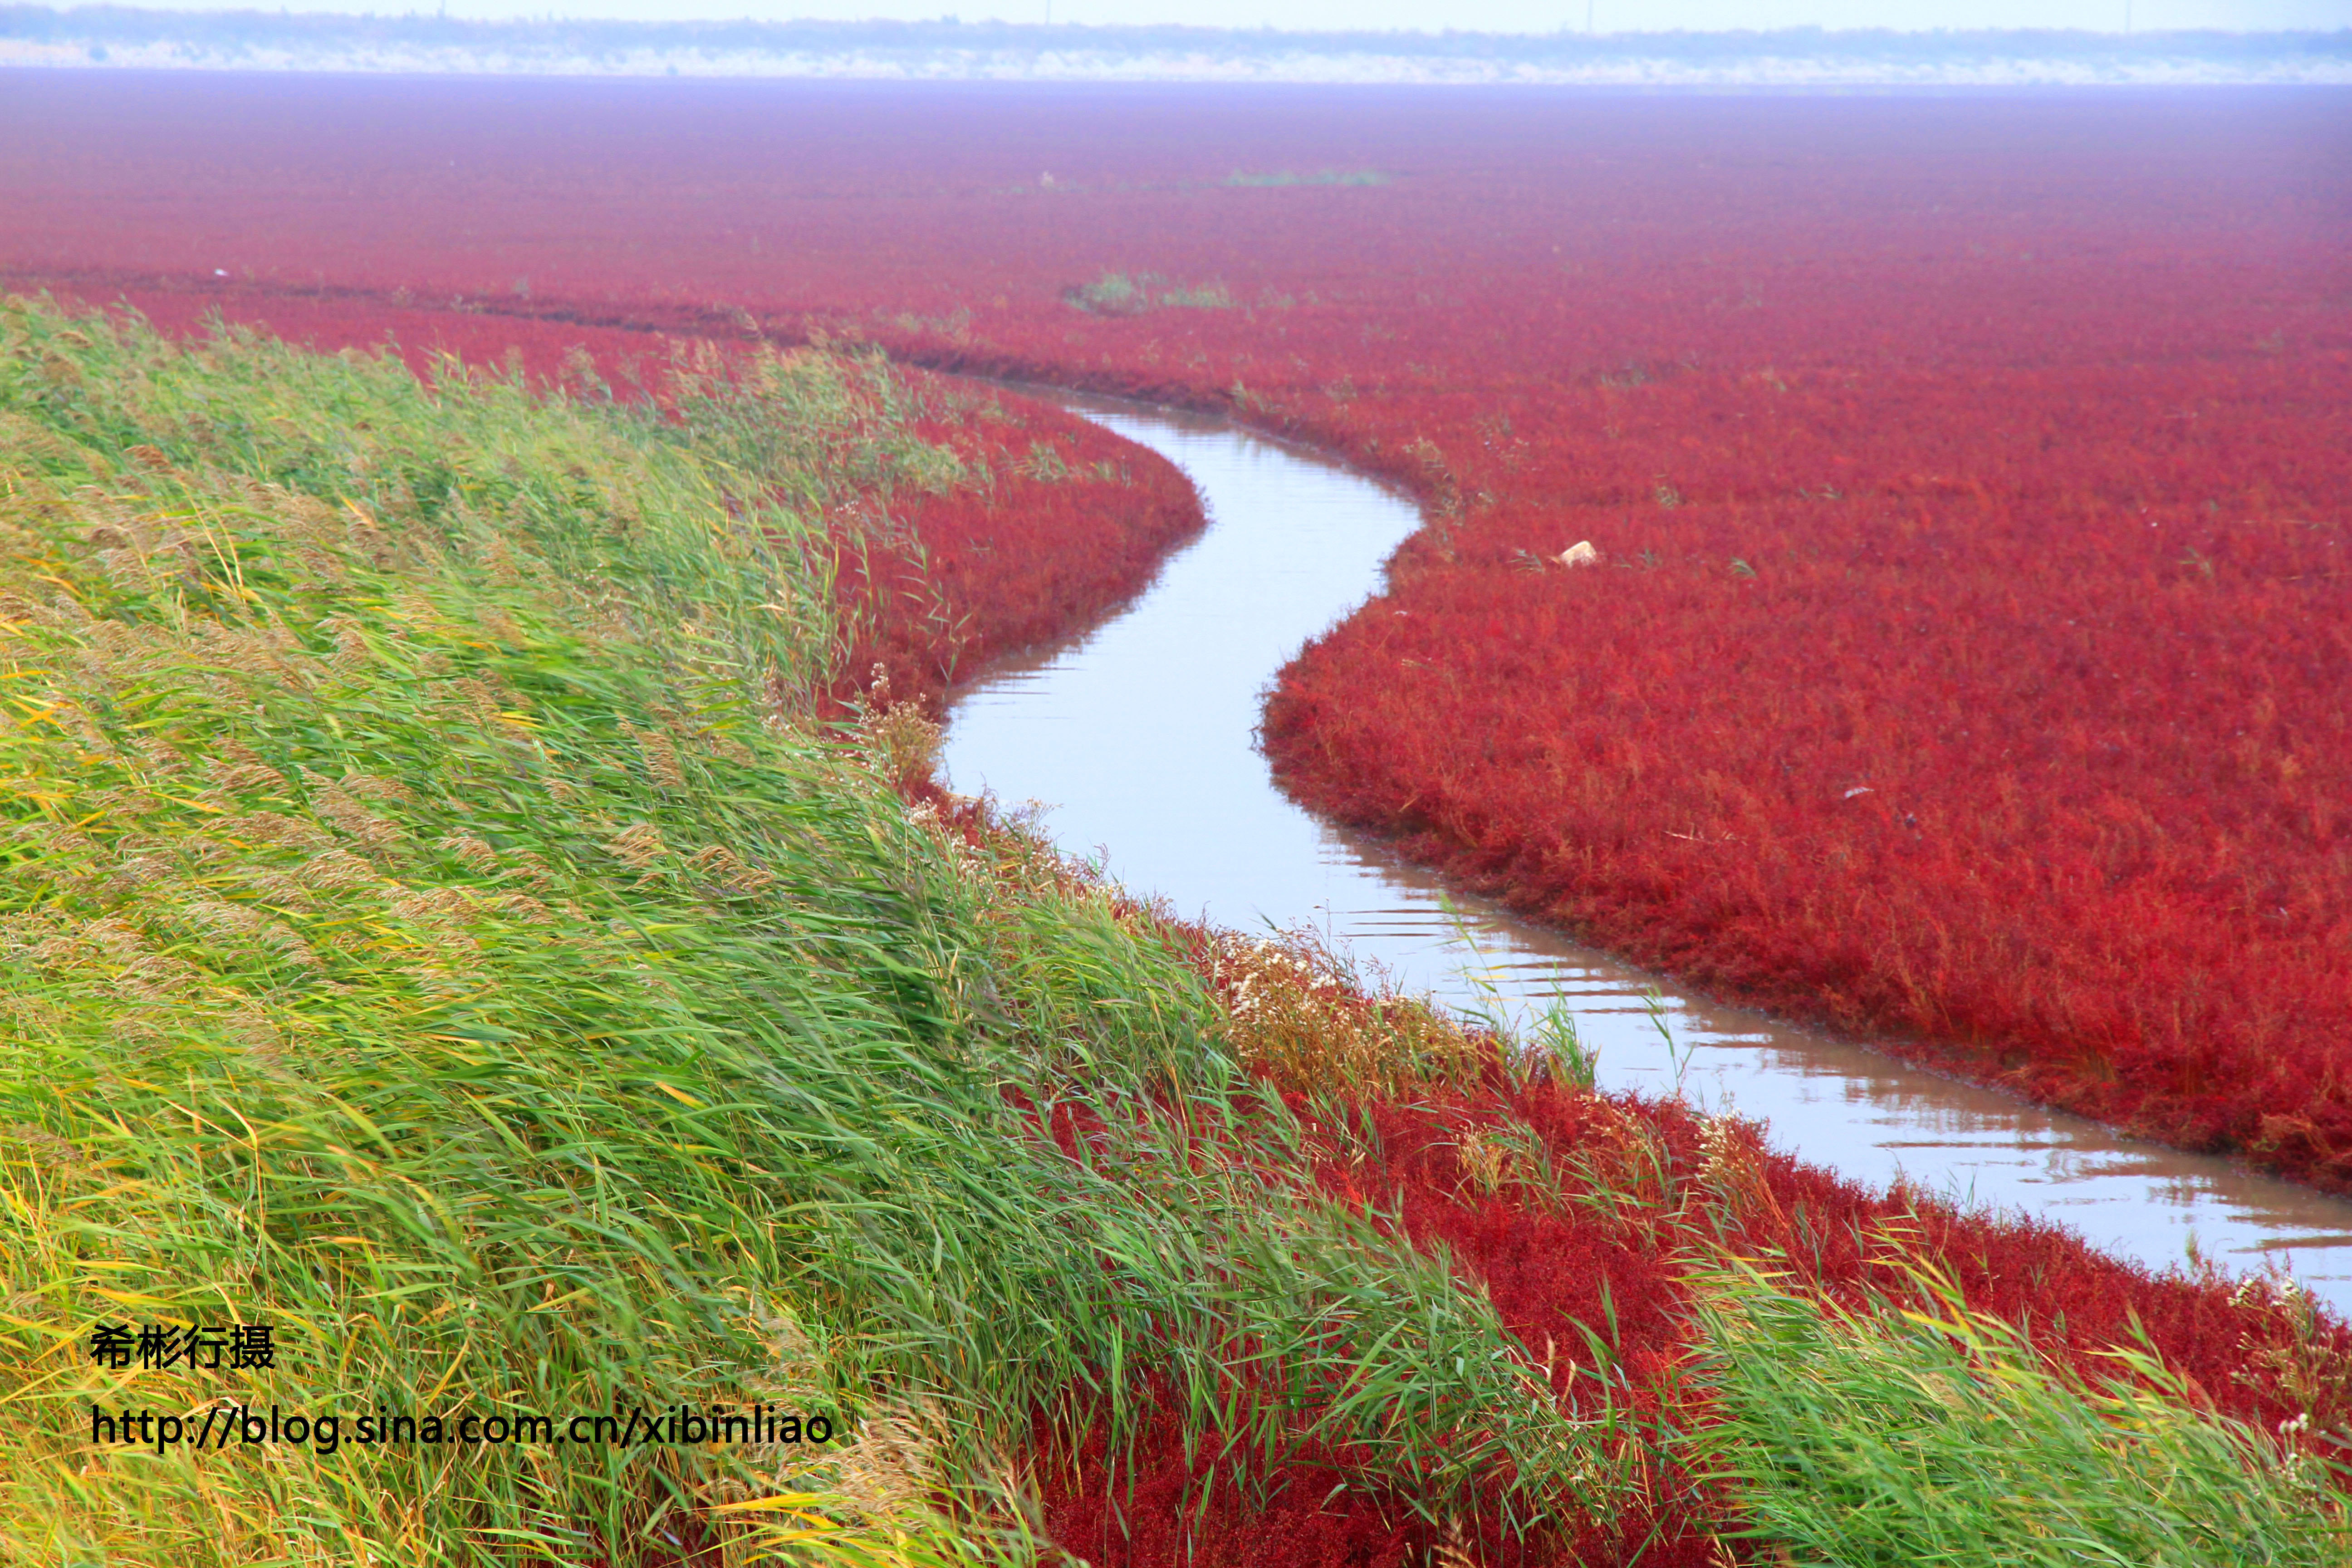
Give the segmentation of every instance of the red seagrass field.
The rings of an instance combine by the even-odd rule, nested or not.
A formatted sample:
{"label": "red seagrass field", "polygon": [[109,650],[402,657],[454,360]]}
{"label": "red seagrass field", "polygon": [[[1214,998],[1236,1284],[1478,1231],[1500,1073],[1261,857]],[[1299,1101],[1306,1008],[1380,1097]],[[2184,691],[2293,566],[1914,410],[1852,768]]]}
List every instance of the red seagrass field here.
{"label": "red seagrass field", "polygon": [[[2318,1186],[2352,1191],[2352,98],[2336,89],[1798,98],[1510,91],[186,79],[26,75],[0,105],[0,275],[191,326],[210,308],[329,347],[395,339],[551,374],[574,342],[616,368],[652,333],[874,342],[911,361],[1180,401],[1307,438],[1412,487],[1429,512],[1380,597],[1283,670],[1265,718],[1265,749],[1295,794],[1524,909],[1712,990],[1876,1037],[1899,1052],[2192,1148],[2237,1151]],[[1580,540],[1600,552],[1588,568],[1550,560]]]}

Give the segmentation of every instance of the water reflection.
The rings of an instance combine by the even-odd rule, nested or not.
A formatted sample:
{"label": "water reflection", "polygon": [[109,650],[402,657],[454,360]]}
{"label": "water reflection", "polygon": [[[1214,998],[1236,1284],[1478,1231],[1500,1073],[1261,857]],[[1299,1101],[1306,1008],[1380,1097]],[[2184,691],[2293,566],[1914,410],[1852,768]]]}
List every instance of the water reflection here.
{"label": "water reflection", "polygon": [[1120,881],[1236,930],[1309,925],[1409,986],[1467,1006],[1484,999],[1472,973],[1517,1007],[1559,1001],[1599,1057],[1604,1086],[1683,1089],[1703,1103],[1768,1121],[1774,1142],[1867,1184],[1895,1179],[2070,1226],[2101,1246],[2158,1266],[2180,1260],[2190,1243],[2239,1268],[2280,1258],[2338,1310],[2352,1310],[2352,1202],[2326,1198],[2219,1161],[2150,1146],[1745,1010],[1697,999],[1474,898],[1455,896],[1377,842],[1314,819],[1276,791],[1251,742],[1265,682],[1302,643],[1378,590],[1382,562],[1418,521],[1408,501],[1312,456],[1197,419],[1075,399],[1078,410],[1185,467],[1208,503],[1213,523],[1127,612],[1084,637],[1035,654],[965,691],[955,704],[945,755],[955,787],[1049,805],[1045,825],[1066,851],[1099,855]]}

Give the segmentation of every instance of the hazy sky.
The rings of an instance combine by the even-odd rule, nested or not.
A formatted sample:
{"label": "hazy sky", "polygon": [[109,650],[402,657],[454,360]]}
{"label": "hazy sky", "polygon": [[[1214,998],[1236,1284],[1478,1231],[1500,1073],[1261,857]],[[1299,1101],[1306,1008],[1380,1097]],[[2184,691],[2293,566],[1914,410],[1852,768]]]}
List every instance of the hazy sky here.
{"label": "hazy sky", "polygon": [[[1797,26],[1906,28],[2056,27],[2121,31],[2128,10],[2134,29],[2188,27],[2242,30],[2352,27],[2352,0],[448,0],[448,15],[480,19],[556,16],[650,20],[793,17],[929,19],[951,12],[970,20],[1044,21],[1087,24],[1189,22],[1206,26],[1534,32],[1584,28],[1589,14],[1599,31],[1784,27]],[[278,0],[294,11],[394,13],[434,9],[438,0]],[[207,10],[238,8],[197,0],[131,0],[157,8]]]}

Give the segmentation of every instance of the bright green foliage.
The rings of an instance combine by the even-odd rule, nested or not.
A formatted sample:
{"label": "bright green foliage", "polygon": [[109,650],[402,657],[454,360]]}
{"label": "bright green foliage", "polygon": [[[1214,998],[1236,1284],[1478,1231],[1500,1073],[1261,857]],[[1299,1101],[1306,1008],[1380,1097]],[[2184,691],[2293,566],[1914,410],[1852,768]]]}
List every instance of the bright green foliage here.
{"label": "bright green foliage", "polygon": [[[1403,1241],[1314,1199],[1281,1161],[1283,1131],[1227,1061],[1218,1009],[1155,930],[1037,860],[976,850],[903,805],[839,739],[797,719],[834,655],[815,516],[967,479],[908,428],[921,399],[884,366],[806,353],[680,373],[672,416],[614,405],[589,384],[548,399],[447,366],[429,389],[389,359],[320,358],[233,333],[185,352],[146,331],[9,300],[0,322],[0,1409],[12,1456],[0,1479],[0,1559],[30,1563],[528,1563],[566,1552],[629,1563],[667,1527],[662,1510],[822,1490],[873,1560],[944,1552],[936,1503],[1011,1516],[1034,1412],[1122,1414],[1140,1370],[1171,1374],[1209,1445],[1234,1460],[1319,1441],[1433,1515],[1487,1488],[1519,1517],[1616,1496],[1625,1443],[1606,1419],[1570,1422],[1483,1300]],[[830,1414],[859,1441],[833,1450],[392,1447],[353,1442],[359,1413],[551,1415],[757,1402]],[[199,1410],[221,1399],[342,1416],[336,1454],[92,1447],[89,1406]],[[94,1322],[275,1323],[279,1364],[257,1373],[113,1372],[83,1353]],[[851,1552],[840,1528],[781,1508],[743,1513],[802,1552]],[[1034,1130],[1060,1104],[1104,1131],[1075,1159]],[[921,1551],[887,1531],[926,1519]]]}
{"label": "bright green foliage", "polygon": [[[89,1431],[86,1403],[200,1405],[215,1394],[311,1412],[458,1408],[543,1414],[756,1398],[829,1399],[781,1293],[798,1267],[789,1211],[829,1162],[824,1117],[793,1123],[782,1063],[812,1062],[845,1095],[832,1115],[883,1119],[940,1070],[925,1047],[950,1028],[952,958],[925,900],[919,839],[820,773],[813,750],[763,722],[770,693],[803,685],[829,647],[823,597],[768,474],[720,470],[646,414],[534,400],[516,386],[446,376],[433,397],[396,363],[322,359],[239,339],[185,355],[147,335],[14,307],[5,322],[7,662],[6,1005],[0,1123],[11,1130],[6,1253],[25,1382],[8,1398],[13,1428],[57,1442]],[[155,1562],[332,1553],[275,1540],[289,1516],[429,1561],[467,1534],[625,1532],[659,1493],[613,1453],[455,1455],[351,1447],[314,1461],[114,1453],[89,1478],[56,1467],[16,1471],[12,1529],[138,1532]],[[276,1322],[281,1366],[236,1388],[184,1374],[102,1375],[75,1352],[95,1320]],[[765,366],[764,390],[845,459],[781,468],[803,505],[863,486],[919,444],[856,435],[856,366]]]}
{"label": "bright green foliage", "polygon": [[2146,1352],[2116,1352],[2117,1379],[2091,1390],[2055,1372],[2012,1325],[1965,1307],[1949,1285],[1924,1268],[1914,1272],[1930,1309],[1849,1315],[1780,1290],[1753,1271],[1702,1276],[1697,1321],[1706,1338],[1700,1383],[1715,1394],[1720,1423],[1693,1435],[1699,1461],[1728,1479],[1760,1539],[1780,1544],[1796,1563],[1965,1568],[2191,1568],[2340,1564],[2352,1557],[2352,1532],[2326,1465],[2286,1442],[2195,1408],[2194,1392]]}
{"label": "bright green foliage", "polygon": [[1107,272],[1095,281],[1066,292],[1066,302],[1091,314],[1118,316],[1139,314],[1155,309],[1230,309],[1236,303],[1223,283],[1174,284],[1157,273]]}

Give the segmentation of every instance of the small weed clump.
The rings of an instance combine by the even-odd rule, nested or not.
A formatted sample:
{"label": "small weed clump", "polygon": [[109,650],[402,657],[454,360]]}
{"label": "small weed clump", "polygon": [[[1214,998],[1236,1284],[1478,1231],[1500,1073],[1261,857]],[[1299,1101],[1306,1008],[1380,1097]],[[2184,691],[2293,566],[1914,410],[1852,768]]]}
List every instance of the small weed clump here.
{"label": "small weed clump", "polygon": [[1427,1079],[1475,1080],[1498,1054],[1496,1040],[1467,1034],[1423,1001],[1366,985],[1364,978],[1309,931],[1276,940],[1213,932],[1208,969],[1227,1011],[1227,1037],[1243,1066],[1286,1089],[1395,1095]]}
{"label": "small weed clump", "polygon": [[1237,303],[1223,283],[1173,284],[1157,273],[1107,272],[1093,282],[1066,289],[1063,296],[1066,303],[1087,313],[1106,316],[1131,316],[1163,309],[1229,310]]}

